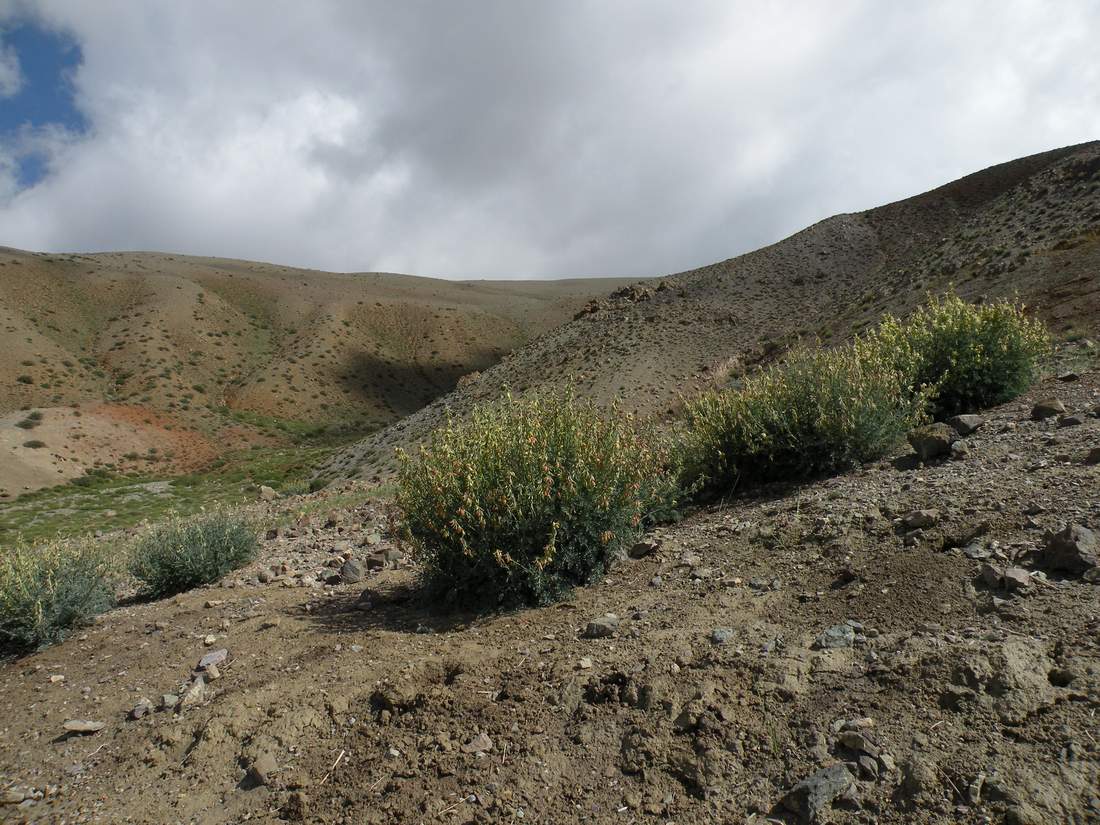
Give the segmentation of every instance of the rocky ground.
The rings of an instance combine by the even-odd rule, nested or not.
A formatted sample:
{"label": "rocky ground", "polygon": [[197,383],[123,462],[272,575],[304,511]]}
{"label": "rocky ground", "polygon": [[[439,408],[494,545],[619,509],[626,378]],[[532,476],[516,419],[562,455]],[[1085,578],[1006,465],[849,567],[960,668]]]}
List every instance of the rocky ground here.
{"label": "rocky ground", "polygon": [[[1095,369],[1072,380],[1049,379],[1020,400],[989,412],[975,431],[923,464],[906,451],[849,475],[712,507],[653,534],[608,578],[562,605],[496,616],[440,615],[418,597],[415,568],[393,543],[384,508],[376,503],[327,513],[314,497],[265,505],[273,525],[278,507],[320,508],[268,533],[259,562],[215,587],[112,612],[76,639],[0,667],[0,818],[9,822],[618,823],[1084,823],[1100,821],[1100,575],[1096,535],[1100,526],[1100,374]],[[1049,418],[1033,420],[1035,405],[1053,399]]]}

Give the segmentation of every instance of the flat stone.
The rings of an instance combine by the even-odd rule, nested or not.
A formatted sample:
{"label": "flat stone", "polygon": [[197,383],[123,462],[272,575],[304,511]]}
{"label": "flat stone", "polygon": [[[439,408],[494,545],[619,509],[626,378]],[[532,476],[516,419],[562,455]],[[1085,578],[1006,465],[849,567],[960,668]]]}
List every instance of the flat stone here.
{"label": "flat stone", "polygon": [[799,782],[784,795],[781,803],[785,809],[799,816],[801,822],[807,824],[817,822],[837,797],[840,796],[852,786],[853,776],[843,764],[835,764],[821,770]]}
{"label": "flat stone", "polygon": [[1033,584],[1034,581],[1027,570],[1019,567],[1009,567],[1003,573],[1002,578],[1005,588],[1010,591],[1020,591],[1029,589]]}
{"label": "flat stone", "polygon": [[101,730],[105,727],[105,723],[101,721],[86,720],[80,719],[70,719],[63,723],[64,730],[71,733],[84,734],[90,734],[95,733]]}
{"label": "flat stone", "polygon": [[619,619],[611,613],[604,616],[593,620],[588,623],[584,632],[583,637],[591,639],[612,637],[617,631],[619,627]]}
{"label": "flat stone", "polygon": [[855,641],[856,631],[850,624],[838,624],[828,628],[817,637],[813,644],[814,649],[840,649],[852,647]]}
{"label": "flat stone", "polygon": [[201,657],[195,670],[203,670],[212,665],[222,664],[227,659],[228,653],[227,649],[222,648],[210,652]]}
{"label": "flat stone", "polygon": [[987,421],[983,416],[971,414],[961,414],[948,419],[946,423],[953,427],[960,436],[966,436],[972,434]]}

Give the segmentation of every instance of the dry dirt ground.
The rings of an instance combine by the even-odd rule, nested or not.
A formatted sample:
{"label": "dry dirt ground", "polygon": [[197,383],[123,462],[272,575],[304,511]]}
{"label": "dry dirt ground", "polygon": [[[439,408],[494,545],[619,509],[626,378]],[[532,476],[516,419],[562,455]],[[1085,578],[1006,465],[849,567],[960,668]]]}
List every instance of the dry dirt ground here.
{"label": "dry dirt ground", "polygon": [[[218,585],[155,604],[125,606],[107,615],[76,639],[0,667],[0,759],[5,821],[108,823],[677,823],[833,822],[838,823],[1092,823],[1100,821],[1100,600],[1100,577],[1050,569],[1045,536],[1071,522],[1100,532],[1100,466],[1087,460],[1100,443],[1100,373],[1093,369],[1074,381],[1048,380],[1018,401],[996,409],[950,458],[920,465],[906,451],[847,475],[711,507],[652,534],[653,549],[559,606],[488,616],[444,615],[421,603],[413,562],[397,561],[383,510],[372,504],[298,520],[264,540],[262,560]],[[1080,423],[1030,419],[1035,401],[1057,396]],[[227,656],[202,684],[192,681],[200,657],[223,649]],[[324,500],[326,493],[276,502],[267,518]],[[389,565],[356,581],[345,559]],[[64,723],[76,719],[103,723],[97,733],[66,733]],[[162,693],[189,696],[188,707],[159,711]],[[129,716],[144,696],[155,706],[139,720]]]}

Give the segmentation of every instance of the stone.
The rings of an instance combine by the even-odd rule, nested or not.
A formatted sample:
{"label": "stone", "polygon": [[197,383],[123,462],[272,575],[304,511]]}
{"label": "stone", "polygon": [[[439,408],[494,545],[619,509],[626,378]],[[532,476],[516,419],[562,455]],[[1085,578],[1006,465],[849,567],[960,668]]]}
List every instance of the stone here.
{"label": "stone", "polygon": [[960,436],[967,436],[973,433],[987,421],[983,416],[971,414],[963,414],[954,416],[948,419],[946,423],[953,427]]}
{"label": "stone", "polygon": [[206,681],[215,681],[221,678],[220,671],[216,665],[211,664],[204,671]]}
{"label": "stone", "polygon": [[275,490],[269,486],[264,485],[260,487],[260,499],[267,502],[274,501],[278,495]]}
{"label": "stone", "polygon": [[612,637],[617,631],[619,626],[619,619],[613,614],[607,614],[604,616],[593,620],[588,623],[584,632],[583,637],[591,639]]}
{"label": "stone", "polygon": [[71,719],[63,722],[63,727],[66,732],[79,734],[83,735],[95,733],[101,730],[105,727],[105,723],[101,721],[86,720],[80,719]]}
{"label": "stone", "polygon": [[939,520],[940,515],[938,510],[932,509],[925,509],[912,511],[906,514],[902,520],[904,526],[908,529],[926,529],[934,526]]}
{"label": "stone", "polygon": [[180,697],[176,694],[166,693],[161,695],[160,708],[166,710],[173,709],[179,703]]}
{"label": "stone", "polygon": [[1079,380],[1079,374],[1072,371],[1069,371],[1061,373],[1056,378],[1061,382],[1067,383]]}
{"label": "stone", "polygon": [[465,753],[474,754],[487,752],[493,750],[493,743],[490,737],[484,733],[479,733],[466,743],[461,746],[461,750]]}
{"label": "stone", "polygon": [[206,698],[206,683],[203,675],[197,675],[184,692],[180,696],[176,707],[179,711],[200,703]]}
{"label": "stone", "polygon": [[1058,421],[1058,428],[1062,428],[1085,425],[1086,421],[1085,416],[1078,414],[1072,414],[1070,415],[1061,416]]}
{"label": "stone", "polygon": [[1005,589],[1011,592],[1027,590],[1032,586],[1033,580],[1028,571],[1019,567],[1008,567],[1002,575],[1002,579]]}
{"label": "stone", "polygon": [[10,788],[0,793],[0,805],[18,805],[23,802],[26,797],[25,793],[14,788]]}
{"label": "stone", "polygon": [[340,579],[345,583],[353,584],[361,581],[366,576],[366,571],[362,563],[354,559],[349,559],[340,567]]}
{"label": "stone", "polygon": [[594,665],[593,660],[589,657],[581,657],[578,662],[578,667],[583,670],[591,669]]}
{"label": "stone", "polygon": [[1096,465],[1100,464],[1100,447],[1093,447],[1085,457],[1084,462],[1087,465]]}
{"label": "stone", "polygon": [[712,630],[710,637],[710,641],[716,645],[724,645],[729,643],[734,637],[734,632],[731,628],[725,627],[719,627]]}
{"label": "stone", "polygon": [[212,665],[218,665],[224,663],[228,655],[227,649],[223,649],[214,650],[201,657],[196,667],[196,670],[204,670]]}
{"label": "stone", "polygon": [[1068,524],[1060,531],[1048,536],[1046,545],[1040,559],[1040,564],[1048,569],[1078,575],[1088,572],[1100,565],[1100,540],[1095,532],[1088,528],[1075,524]]}
{"label": "stone", "polygon": [[271,570],[263,569],[257,575],[257,580],[261,583],[269,583],[273,581],[275,577]]}
{"label": "stone", "polygon": [[382,553],[373,553],[365,559],[366,570],[377,571],[383,570],[386,566],[386,560]]}
{"label": "stone", "polygon": [[254,782],[261,785],[269,785],[272,783],[274,776],[278,771],[278,765],[276,760],[270,752],[264,751],[258,755],[251,765],[249,771],[250,775]]}
{"label": "stone", "polygon": [[656,552],[660,547],[660,542],[653,539],[643,539],[632,546],[628,552],[629,557],[636,560],[644,558]]}
{"label": "stone", "polygon": [[838,735],[837,740],[840,744],[849,749],[858,753],[866,754],[872,757],[877,757],[879,753],[878,747],[868,739],[866,735],[857,731],[845,730]]}
{"label": "stone", "polygon": [[134,720],[141,719],[153,710],[153,705],[152,701],[142,696],[132,709],[130,713],[130,718]]}
{"label": "stone", "polygon": [[952,426],[942,423],[934,423],[911,431],[908,436],[908,441],[922,461],[927,461],[931,459],[946,455],[951,451],[951,445],[958,439],[958,434]]}
{"label": "stone", "polygon": [[403,554],[398,550],[394,548],[388,548],[381,553],[385,565],[393,569],[398,569],[401,565],[404,559]]}
{"label": "stone", "polygon": [[1039,401],[1033,407],[1031,416],[1033,420],[1041,421],[1066,412],[1066,408],[1062,401],[1056,398],[1048,398]]}
{"label": "stone", "polygon": [[833,764],[800,781],[785,794],[781,802],[785,809],[799,816],[801,822],[807,824],[817,822],[836,799],[851,787],[853,780],[852,773],[842,764]]}
{"label": "stone", "polygon": [[816,638],[813,644],[814,649],[840,649],[852,647],[855,641],[856,632],[852,626],[847,624],[838,624],[828,628]]}

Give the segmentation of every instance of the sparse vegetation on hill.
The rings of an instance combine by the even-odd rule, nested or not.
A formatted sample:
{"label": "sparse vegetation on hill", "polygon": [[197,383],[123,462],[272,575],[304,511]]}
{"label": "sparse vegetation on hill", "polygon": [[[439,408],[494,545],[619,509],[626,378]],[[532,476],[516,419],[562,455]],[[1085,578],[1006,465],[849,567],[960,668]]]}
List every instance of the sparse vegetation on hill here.
{"label": "sparse vegetation on hill", "polygon": [[102,545],[89,541],[76,542],[53,542],[31,547],[8,547],[0,555],[0,652],[25,652],[60,641],[71,630],[82,626],[115,604],[116,575]]}
{"label": "sparse vegetation on hill", "polygon": [[416,458],[402,454],[397,501],[429,588],[456,604],[497,607],[548,603],[604,573],[613,560],[630,546],[646,524],[669,513],[676,507],[678,490],[666,445],[651,438],[631,417],[618,409],[609,413],[568,393],[519,399],[512,396],[477,409],[468,423],[449,423],[435,432]]}
{"label": "sparse vegetation on hill", "polygon": [[782,363],[748,379],[741,388],[707,393],[687,404],[688,434],[685,443],[685,468],[689,479],[700,482],[711,492],[724,494],[755,483],[802,479],[842,471],[856,464],[879,457],[898,442],[923,416],[925,395],[908,392],[902,371],[851,346],[833,350],[798,350]]}
{"label": "sparse vegetation on hill", "polygon": [[155,599],[176,594],[195,587],[215,582],[227,573],[244,565],[253,558],[257,547],[256,530],[245,520],[226,511],[217,512],[186,521],[171,521],[155,527],[139,541],[133,552],[129,571],[141,582],[143,598]]}
{"label": "sparse vegetation on hill", "polygon": [[937,418],[969,412],[1002,403],[1019,395],[1037,378],[1041,359],[1050,352],[1050,337],[1043,322],[1027,315],[1020,303],[1001,300],[983,304],[972,304],[951,293],[943,297],[932,297],[904,321],[889,315],[863,343],[864,349],[872,349],[902,374],[912,392],[929,391],[932,411]]}

